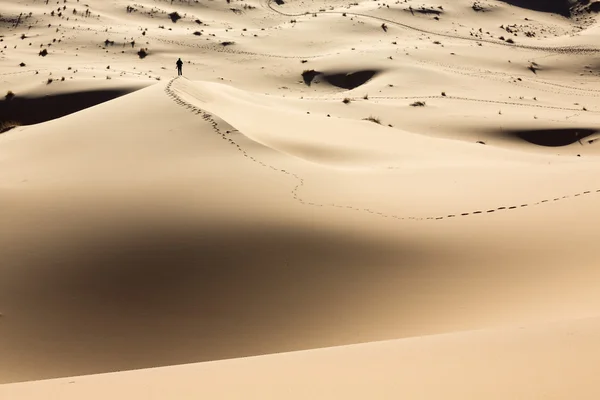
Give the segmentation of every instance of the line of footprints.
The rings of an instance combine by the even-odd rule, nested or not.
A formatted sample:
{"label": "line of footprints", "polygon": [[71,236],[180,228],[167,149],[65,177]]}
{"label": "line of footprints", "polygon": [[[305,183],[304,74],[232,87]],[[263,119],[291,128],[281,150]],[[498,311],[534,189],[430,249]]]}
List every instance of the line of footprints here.
{"label": "line of footprints", "polygon": [[166,94],[178,104],[201,116],[206,122],[210,123],[214,131],[230,144],[236,148],[243,156],[263,167],[285,174],[294,178],[297,182],[291,193],[293,198],[303,204],[318,207],[330,207],[339,208],[369,213],[383,217],[401,220],[412,220],[417,221],[450,219],[469,216],[488,214],[540,205],[547,203],[556,202],[561,200],[589,195],[595,193],[600,193],[600,189],[593,191],[586,191],[572,195],[567,195],[549,200],[543,200],[529,204],[525,203],[520,205],[504,206],[487,210],[481,210],[456,214],[450,214],[443,216],[417,217],[413,216],[401,216],[379,212],[366,208],[362,208],[346,205],[346,206],[333,203],[329,204],[320,204],[303,200],[298,194],[300,188],[304,186],[304,179],[295,174],[288,171],[274,167],[259,160],[249,154],[234,140],[230,136],[231,131],[228,130],[224,132],[219,128],[217,121],[213,118],[211,114],[185,101],[173,91],[172,86],[175,81],[181,78],[174,78],[166,86],[165,90]]}

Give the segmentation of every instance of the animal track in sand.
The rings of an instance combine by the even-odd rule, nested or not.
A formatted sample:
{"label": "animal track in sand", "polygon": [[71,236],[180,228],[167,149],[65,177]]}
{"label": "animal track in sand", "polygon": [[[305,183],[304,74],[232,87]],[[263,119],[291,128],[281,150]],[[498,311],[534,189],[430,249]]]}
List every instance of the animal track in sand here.
{"label": "animal track in sand", "polygon": [[[173,78],[165,87],[165,92],[174,102],[198,115],[201,115],[204,120],[209,123],[216,134],[220,135],[222,139],[227,141],[234,146],[236,150],[251,161],[263,167],[292,177],[296,180],[296,184],[290,192],[293,199],[303,205],[307,205],[317,207],[330,207],[344,209],[359,212],[364,212],[380,216],[380,217],[408,221],[438,221],[470,216],[483,215],[529,207],[530,203],[525,203],[518,205],[504,206],[488,209],[487,213],[481,210],[470,211],[458,214],[451,214],[425,217],[407,216],[378,212],[368,208],[361,208],[349,205],[343,205],[335,203],[325,204],[308,201],[300,197],[299,192],[301,188],[305,185],[305,180],[297,174],[285,170],[266,163],[249,154],[241,145],[228,135],[236,130],[222,131],[217,121],[211,114],[188,102],[181,98],[172,87],[174,83],[183,78]],[[555,202],[571,198],[589,195],[595,193],[600,193],[600,189],[592,191],[592,189],[558,198],[553,198],[552,202]],[[551,202],[548,198],[531,204],[531,206],[538,206]]]}

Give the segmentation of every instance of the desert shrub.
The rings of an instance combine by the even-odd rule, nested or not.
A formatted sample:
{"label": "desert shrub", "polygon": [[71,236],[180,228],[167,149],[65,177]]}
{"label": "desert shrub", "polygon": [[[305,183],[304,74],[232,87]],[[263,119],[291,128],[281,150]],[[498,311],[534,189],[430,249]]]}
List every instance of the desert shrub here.
{"label": "desert shrub", "polygon": [[44,49],[39,52],[39,56],[46,57],[44,56],[48,55],[48,53],[47,49]]}
{"label": "desert shrub", "polygon": [[349,104],[352,100],[349,98],[344,98],[342,102],[345,104]]}
{"label": "desert shrub", "polygon": [[505,41],[508,43],[513,44],[515,43],[513,39],[511,38],[510,38]]}
{"label": "desert shrub", "polygon": [[422,107],[426,106],[426,103],[422,101],[417,101],[415,102],[410,104],[410,106],[415,107]]}
{"label": "desert shrub", "polygon": [[229,46],[235,44],[235,42],[231,41],[225,41],[221,42],[221,45],[224,46]]}
{"label": "desert shrub", "polygon": [[199,31],[195,31],[193,34],[197,36],[201,36],[203,34]]}
{"label": "desert shrub", "polygon": [[10,89],[5,96],[5,99],[8,101],[12,100],[15,96],[15,95]]}
{"label": "desert shrub", "polygon": [[148,54],[147,49],[143,48],[141,48],[137,53],[140,59],[144,59]]}
{"label": "desert shrub", "polygon": [[309,86],[310,86],[313,80],[319,73],[313,69],[306,69],[308,70],[304,70],[301,75],[305,84]]}
{"label": "desert shrub", "polygon": [[381,124],[381,122],[379,118],[371,116],[370,116],[367,118],[362,119],[368,121],[373,122],[379,124]]}
{"label": "desert shrub", "polygon": [[182,17],[177,13],[179,12],[173,12],[167,15],[169,16],[169,17],[173,23],[176,23]]}
{"label": "desert shrub", "polygon": [[27,65],[23,62],[22,62],[18,65],[21,67],[25,67]]}
{"label": "desert shrub", "polygon": [[21,123],[20,123],[16,121],[0,121],[0,133],[3,133],[8,131],[16,127],[21,126]]}

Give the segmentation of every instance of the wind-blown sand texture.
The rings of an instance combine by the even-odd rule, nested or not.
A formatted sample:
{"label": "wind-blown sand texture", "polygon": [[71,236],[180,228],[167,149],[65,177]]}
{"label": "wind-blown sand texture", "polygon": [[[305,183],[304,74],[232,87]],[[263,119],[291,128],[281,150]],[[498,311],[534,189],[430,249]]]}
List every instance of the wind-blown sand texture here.
{"label": "wind-blown sand texture", "polygon": [[[0,243],[0,399],[198,399],[367,399],[599,399],[596,369],[600,362],[600,261],[596,245],[600,232],[600,26],[596,21],[599,2],[413,0],[390,3],[342,1],[198,0],[86,1],[0,0]],[[175,60],[182,57],[184,77],[176,78]]]}

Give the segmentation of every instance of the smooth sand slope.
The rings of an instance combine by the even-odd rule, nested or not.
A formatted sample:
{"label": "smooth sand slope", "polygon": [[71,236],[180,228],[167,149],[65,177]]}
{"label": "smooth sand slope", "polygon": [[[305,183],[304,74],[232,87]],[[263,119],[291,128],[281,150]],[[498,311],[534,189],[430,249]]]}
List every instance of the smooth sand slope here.
{"label": "smooth sand slope", "polygon": [[[568,17],[494,1],[483,2],[479,12],[467,1],[392,4],[335,2],[180,2],[104,3],[54,5],[26,0],[0,3],[3,41],[0,90],[14,93],[0,104],[4,133],[0,134],[0,384],[0,398],[196,398],[201,395],[223,398],[448,398],[597,398],[593,366],[600,362],[597,317],[600,313],[598,238],[600,95],[599,35],[594,13],[580,10]],[[176,57],[185,59],[184,77],[173,79]],[[74,378],[68,377],[156,367],[165,368]],[[175,10],[182,18],[175,23],[168,14]],[[35,384],[25,381],[65,377]],[[136,54],[143,46],[148,55],[142,59]]]}
{"label": "smooth sand slope", "polygon": [[[170,398],[193,399],[203,395],[210,398],[236,399],[288,398],[293,399],[340,397],[394,399],[401,393],[403,397],[412,399],[457,398],[487,398],[491,399],[522,398],[565,399],[570,398],[597,399],[600,391],[593,372],[600,356],[597,341],[599,332],[598,318],[592,318],[531,327],[458,333],[301,352],[102,375],[0,386],[0,394],[8,398],[94,399],[102,399],[107,397],[157,399]],[[532,359],[537,362],[532,369]]]}

